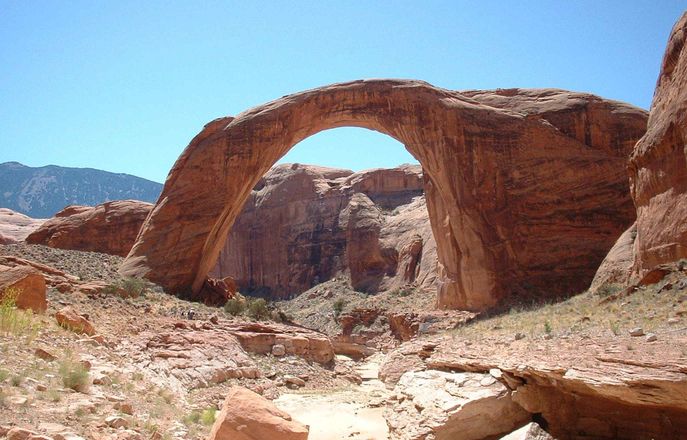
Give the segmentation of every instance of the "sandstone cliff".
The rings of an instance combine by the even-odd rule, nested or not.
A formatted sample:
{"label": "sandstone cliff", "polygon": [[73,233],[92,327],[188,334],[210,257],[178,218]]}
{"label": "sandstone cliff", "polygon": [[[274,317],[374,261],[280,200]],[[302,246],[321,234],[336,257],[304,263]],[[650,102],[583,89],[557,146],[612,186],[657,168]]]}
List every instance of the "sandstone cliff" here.
{"label": "sandstone cliff", "polygon": [[288,164],[274,167],[257,184],[233,227],[216,265],[211,274],[216,277],[234,276],[241,291],[262,293],[279,298],[292,297],[319,283],[340,275],[350,276],[353,287],[362,291],[375,292],[412,283],[425,288],[433,287],[436,277],[436,249],[423,195],[423,180],[420,166],[403,166],[392,169],[380,169],[357,172],[306,165]]}

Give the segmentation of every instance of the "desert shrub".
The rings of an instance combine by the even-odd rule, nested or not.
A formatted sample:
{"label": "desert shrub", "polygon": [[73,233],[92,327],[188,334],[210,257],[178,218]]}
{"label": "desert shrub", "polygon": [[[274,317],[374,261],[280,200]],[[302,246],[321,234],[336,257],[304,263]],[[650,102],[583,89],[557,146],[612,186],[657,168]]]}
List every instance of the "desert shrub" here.
{"label": "desert shrub", "polygon": [[214,424],[216,416],[217,410],[216,408],[208,408],[204,410],[203,411],[200,416],[200,421],[203,425],[210,426]]}
{"label": "desert shrub", "polygon": [[248,316],[254,319],[259,320],[265,320],[270,318],[270,312],[267,306],[266,300],[262,298],[256,298],[258,299],[251,300],[248,305]]}
{"label": "desert shrub", "polygon": [[236,298],[227,300],[224,306],[225,312],[233,316],[238,316],[244,313],[246,306],[246,301]]}
{"label": "desert shrub", "polygon": [[185,416],[184,416],[182,420],[184,424],[188,426],[194,424],[199,423],[199,422],[201,418],[201,412],[197,410],[193,410],[192,412]]}
{"label": "desert shrub", "polygon": [[80,362],[76,361],[67,353],[67,356],[60,361],[59,368],[59,373],[62,379],[62,382],[65,387],[81,392],[85,391],[88,387],[89,383],[89,376],[87,368]]}
{"label": "desert shrub", "polygon": [[21,292],[19,289],[11,288],[6,288],[0,302],[0,334],[13,334],[19,336],[28,336],[31,340],[35,337],[40,326],[38,322],[34,321],[33,312],[21,310],[16,307],[16,300]]}
{"label": "desert shrub", "polygon": [[339,316],[342,312],[346,304],[346,300],[343,298],[338,298],[333,304],[333,308],[335,316]]}
{"label": "desert shrub", "polygon": [[104,293],[112,295],[115,294],[125,298],[138,298],[145,292],[146,286],[146,282],[140,278],[130,277],[122,278],[113,283],[112,283],[103,289]]}
{"label": "desert shrub", "polygon": [[0,383],[4,382],[9,376],[9,371],[4,369],[0,369]]}
{"label": "desert shrub", "polygon": [[549,335],[552,333],[553,329],[551,324],[550,321],[546,320],[544,323],[544,332]]}
{"label": "desert shrub", "polygon": [[615,294],[622,290],[622,286],[621,286],[617,284],[605,284],[600,287],[597,291],[597,295],[603,297],[607,297]]}

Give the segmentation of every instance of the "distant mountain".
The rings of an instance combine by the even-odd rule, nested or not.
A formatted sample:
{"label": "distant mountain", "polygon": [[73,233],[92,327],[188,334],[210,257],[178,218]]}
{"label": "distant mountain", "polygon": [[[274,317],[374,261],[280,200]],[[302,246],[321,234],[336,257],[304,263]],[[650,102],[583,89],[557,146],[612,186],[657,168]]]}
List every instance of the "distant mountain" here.
{"label": "distant mountain", "polygon": [[70,168],[51,165],[40,167],[29,167],[16,162],[0,163],[0,207],[9,208],[35,218],[46,218],[51,217],[66,206],[75,204],[82,205],[94,205],[113,200],[133,199],[155,203],[162,189],[162,184],[131,175],[120,173],[114,173],[88,168]]}

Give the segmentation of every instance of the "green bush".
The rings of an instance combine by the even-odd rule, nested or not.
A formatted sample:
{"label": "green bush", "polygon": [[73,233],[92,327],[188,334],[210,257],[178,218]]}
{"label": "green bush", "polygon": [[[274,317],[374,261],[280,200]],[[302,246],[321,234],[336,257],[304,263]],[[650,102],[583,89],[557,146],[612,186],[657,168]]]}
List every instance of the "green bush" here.
{"label": "green bush", "polygon": [[270,313],[268,309],[266,300],[262,298],[258,298],[253,300],[249,302],[248,307],[248,316],[254,319],[259,320],[265,320],[270,318]]}
{"label": "green bush", "polygon": [[246,301],[235,298],[234,299],[230,299],[225,303],[224,308],[225,312],[233,316],[238,316],[244,313],[246,306]]}
{"label": "green bush", "polygon": [[59,373],[62,379],[63,385],[68,388],[81,392],[87,390],[89,383],[89,377],[88,370],[81,362],[75,361],[69,354],[60,362],[59,369]]}
{"label": "green bush", "polygon": [[347,302],[344,298],[338,298],[333,304],[333,308],[335,316],[339,316],[342,312]]}
{"label": "green bush", "polygon": [[21,290],[13,288],[6,288],[0,300],[0,334],[13,334],[18,336],[25,335],[32,339],[35,337],[40,327],[40,323],[33,320],[33,312],[21,310],[16,307],[16,300],[21,292]]}
{"label": "green bush", "polygon": [[203,411],[200,416],[200,421],[203,425],[210,426],[214,424],[216,416],[217,410],[216,408],[208,408]]}

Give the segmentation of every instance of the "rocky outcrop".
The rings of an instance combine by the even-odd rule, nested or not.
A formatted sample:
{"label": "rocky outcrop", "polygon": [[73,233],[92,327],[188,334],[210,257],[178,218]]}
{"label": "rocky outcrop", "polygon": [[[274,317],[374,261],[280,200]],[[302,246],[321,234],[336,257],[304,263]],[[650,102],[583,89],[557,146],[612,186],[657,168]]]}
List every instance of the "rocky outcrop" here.
{"label": "rocky outcrop", "polygon": [[30,265],[23,265],[8,266],[0,264],[0,300],[9,295],[13,297],[14,302],[18,308],[32,310],[37,313],[43,313],[47,309],[46,290],[46,284],[45,279],[41,273]]}
{"label": "rocky outcrop", "polygon": [[650,112],[647,132],[636,145],[630,161],[630,179],[632,195],[637,209],[637,237],[635,245],[635,270],[641,276],[656,265],[687,257],[687,160],[687,56],[687,12],[675,24],[668,42]]}
{"label": "rocky outcrop", "polygon": [[91,336],[96,334],[95,328],[88,318],[78,313],[71,307],[67,306],[58,311],[55,315],[57,323],[62,327],[76,333],[82,333]]}
{"label": "rocky outcrop", "polygon": [[[403,375],[389,374],[396,371],[415,371],[432,370],[489,374],[508,388],[512,400],[532,415],[535,421],[540,421],[554,438],[574,439],[583,438],[612,439],[660,438],[684,438],[687,434],[687,374],[683,365],[681,348],[685,338],[681,336],[664,342],[653,342],[651,348],[622,355],[618,353],[617,344],[610,345],[580,336],[568,339],[552,341],[540,340],[535,344],[522,340],[506,344],[485,340],[480,346],[463,344],[458,339],[448,338],[409,342],[390,353],[381,369],[381,377],[389,383],[402,380]],[[661,353],[661,359],[656,359],[656,353]]]}
{"label": "rocky outcrop", "polygon": [[368,80],[331,85],[290,95],[231,117],[213,120],[194,138],[171,170],[160,199],[119,271],[124,275],[146,277],[175,293],[200,290],[219,255],[227,235],[256,184],[275,162],[298,142],[322,130],[343,126],[355,126],[379,131],[401,141],[423,166],[428,210],[439,256],[438,306],[482,311],[519,297],[559,296],[586,288],[608,249],[633,220],[634,210],[626,187],[625,157],[646,129],[646,112],[634,107],[587,94],[548,89],[528,90],[517,89],[462,93],[437,88],[421,81],[395,80]]}
{"label": "rocky outcrop", "polygon": [[635,223],[620,236],[599,267],[593,279],[589,290],[594,293],[599,293],[601,289],[606,289],[610,292],[613,289],[620,289],[625,287],[632,283],[633,279],[632,272],[635,258],[634,253],[635,239],[637,235],[637,228]]}
{"label": "rocky outcrop", "polygon": [[530,415],[521,407],[512,401],[510,390],[490,374],[468,373],[454,373],[429,370],[420,372],[408,372],[403,375],[395,387],[392,402],[384,413],[390,430],[390,438],[394,440],[423,440],[427,439],[446,440],[458,438],[467,440],[491,438],[500,434],[508,433],[530,420]]}
{"label": "rocky outcrop", "polygon": [[500,440],[556,440],[544,430],[537,423],[531,422],[526,425],[501,438]]}
{"label": "rocky outcrop", "polygon": [[217,417],[207,440],[262,440],[269,439],[292,440],[308,440],[308,427],[293,420],[289,414],[277,408],[274,404],[257,394],[245,388],[239,387],[233,387],[229,390],[221,410]]}
{"label": "rocky outcrop", "polygon": [[35,219],[7,208],[0,208],[0,244],[12,244],[24,241],[28,235],[34,231],[44,223],[45,219]]}
{"label": "rocky outcrop", "polygon": [[144,221],[153,205],[149,203],[132,200],[123,200],[104,203],[95,207],[83,206],[70,206],[57,213],[54,218],[48,220],[32,233],[26,237],[26,242],[30,244],[41,244],[57,248],[106,253],[115,255],[126,256],[133,244]]}
{"label": "rocky outcrop", "polygon": [[433,289],[436,278],[436,250],[423,197],[422,173],[420,166],[404,166],[392,169],[379,169],[359,172],[296,164],[274,166],[257,184],[234,225],[211,276],[216,277],[233,276],[241,292],[256,292],[276,298],[290,297],[341,274],[350,276],[353,287],[361,291],[376,292],[410,283]]}

